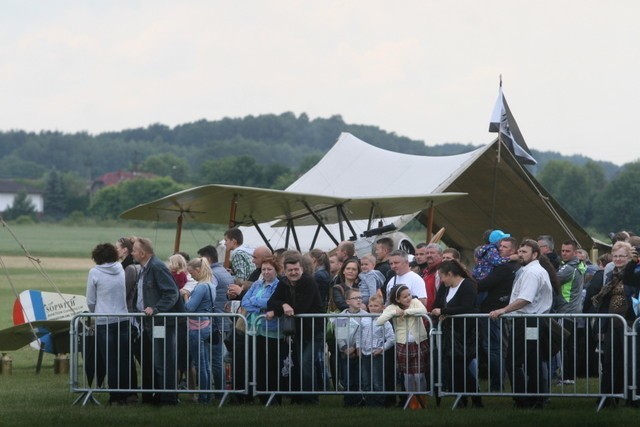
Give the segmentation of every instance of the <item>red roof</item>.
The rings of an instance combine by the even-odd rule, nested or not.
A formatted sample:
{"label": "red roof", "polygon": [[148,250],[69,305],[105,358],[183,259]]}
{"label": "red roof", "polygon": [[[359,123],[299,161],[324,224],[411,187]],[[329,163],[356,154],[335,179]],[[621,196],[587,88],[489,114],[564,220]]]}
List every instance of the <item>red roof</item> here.
{"label": "red roof", "polygon": [[95,179],[94,186],[101,182],[102,186],[112,186],[124,181],[143,178],[152,178],[157,176],[151,173],[139,172],[128,172],[119,170],[115,172],[109,172]]}

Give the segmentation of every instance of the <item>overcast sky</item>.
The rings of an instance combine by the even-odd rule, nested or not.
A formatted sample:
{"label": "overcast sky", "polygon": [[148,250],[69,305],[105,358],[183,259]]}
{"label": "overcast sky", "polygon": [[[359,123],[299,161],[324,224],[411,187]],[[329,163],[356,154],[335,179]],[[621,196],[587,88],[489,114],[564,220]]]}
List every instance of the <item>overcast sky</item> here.
{"label": "overcast sky", "polygon": [[341,114],[347,123],[371,125],[433,145],[449,142],[485,144],[495,137],[486,131],[498,90],[499,74],[503,75],[505,96],[530,148],[583,155],[620,164],[639,159],[637,124],[640,110],[640,1],[550,0],[526,0],[314,1],[238,0],[230,1],[63,1],[0,0],[0,129],[82,131],[97,132],[144,126],[159,122],[170,126],[198,120],[282,112],[306,113],[312,118]]}

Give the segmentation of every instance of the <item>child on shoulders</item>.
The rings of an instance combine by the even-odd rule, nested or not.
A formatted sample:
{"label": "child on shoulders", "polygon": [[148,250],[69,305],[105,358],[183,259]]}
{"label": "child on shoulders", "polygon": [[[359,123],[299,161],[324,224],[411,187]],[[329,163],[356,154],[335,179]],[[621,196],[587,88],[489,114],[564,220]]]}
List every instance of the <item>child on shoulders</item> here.
{"label": "child on shoulders", "polygon": [[360,258],[361,269],[361,273],[359,274],[360,284],[359,286],[362,292],[363,300],[363,304],[367,307],[370,297],[376,295],[379,289],[382,289],[385,283],[385,277],[380,271],[375,270],[376,260],[372,254],[366,254]]}
{"label": "child on shoulders", "polygon": [[484,240],[485,244],[476,248],[474,255],[476,263],[472,271],[472,277],[477,281],[484,279],[493,269],[495,267],[506,263],[512,260],[508,257],[501,257],[498,250],[498,245],[501,240],[511,236],[499,230],[487,230],[484,234]]}

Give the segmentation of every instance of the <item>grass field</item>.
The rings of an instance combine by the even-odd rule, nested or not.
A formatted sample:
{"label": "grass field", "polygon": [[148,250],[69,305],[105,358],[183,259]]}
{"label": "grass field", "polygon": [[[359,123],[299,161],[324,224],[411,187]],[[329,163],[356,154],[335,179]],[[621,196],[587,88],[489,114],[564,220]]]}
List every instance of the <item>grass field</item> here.
{"label": "grass field", "polygon": [[[150,238],[153,242],[158,255],[164,259],[173,253],[173,248],[175,237],[175,229],[130,227],[125,221],[121,226],[111,227],[78,227],[49,224],[23,225],[10,225],[10,229],[3,227],[0,231],[0,252],[1,256],[14,255],[24,255],[21,244],[34,256],[38,257],[85,258],[89,259],[91,251],[98,242],[114,242],[122,236],[140,236]],[[208,244],[216,243],[223,238],[224,227],[213,226],[209,229],[191,229],[187,226],[182,232],[181,245],[180,249],[194,255],[199,248]]]}
{"label": "grass field", "polygon": [[[257,425],[387,426],[424,426],[515,425],[523,427],[545,425],[589,426],[602,425],[633,425],[640,413],[635,410],[622,407],[595,412],[595,399],[553,398],[550,406],[542,411],[514,410],[510,398],[485,398],[485,409],[467,409],[451,411],[452,398],[445,398],[438,408],[431,399],[426,410],[406,411],[397,408],[381,409],[347,409],[342,407],[340,398],[333,396],[322,397],[319,407],[302,407],[286,405],[266,409],[258,405],[238,406],[227,405],[220,409],[214,406],[204,407],[186,403],[170,408],[157,408],[137,406],[121,407],[75,407],[70,404],[78,397],[70,392],[68,375],[53,375],[54,356],[46,354],[41,374],[34,374],[38,352],[28,347],[10,354],[13,359],[13,375],[0,375],[0,426],[45,424],[66,426],[109,425],[197,426],[202,425],[244,426]],[[93,265],[88,254],[97,241],[113,241],[120,235],[137,234],[146,235],[171,247],[174,233],[169,230],[156,231],[151,229],[50,227],[37,226],[12,228],[31,253],[40,257],[50,279],[62,292],[84,294],[87,271]],[[4,266],[0,283],[0,328],[12,326],[11,309],[16,296],[11,285],[18,292],[28,289],[51,290],[47,281],[24,257],[6,255],[21,253],[8,248],[16,244],[5,232],[0,240],[0,257]],[[190,238],[194,247],[206,244],[211,240],[202,233],[202,240]],[[105,402],[106,395],[97,395],[100,401]],[[185,242],[190,233],[184,235]]]}

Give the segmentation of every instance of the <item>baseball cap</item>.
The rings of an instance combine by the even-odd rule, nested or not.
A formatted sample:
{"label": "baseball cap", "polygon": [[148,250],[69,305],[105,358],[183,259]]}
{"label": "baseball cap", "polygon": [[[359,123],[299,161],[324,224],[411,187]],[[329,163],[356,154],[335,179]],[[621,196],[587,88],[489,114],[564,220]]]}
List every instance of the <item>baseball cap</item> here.
{"label": "baseball cap", "polygon": [[489,242],[492,244],[496,244],[497,243],[501,240],[505,238],[509,237],[512,235],[504,233],[502,230],[493,230],[490,234],[489,238]]}

